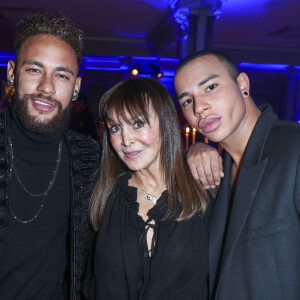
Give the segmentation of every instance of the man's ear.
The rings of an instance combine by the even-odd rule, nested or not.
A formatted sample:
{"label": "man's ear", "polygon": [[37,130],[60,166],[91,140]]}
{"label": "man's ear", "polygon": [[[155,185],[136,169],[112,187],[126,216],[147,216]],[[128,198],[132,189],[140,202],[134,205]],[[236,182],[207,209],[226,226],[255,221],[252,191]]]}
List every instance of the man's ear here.
{"label": "man's ear", "polygon": [[250,83],[249,78],[246,73],[242,72],[238,75],[237,80],[237,82],[241,92],[244,96],[246,95],[245,93],[249,94],[250,88]]}
{"label": "man's ear", "polygon": [[74,92],[75,90],[79,92],[80,91],[81,83],[81,78],[79,75],[76,79],[75,83]]}
{"label": "man's ear", "polygon": [[8,62],[7,69],[7,80],[11,79],[15,74],[15,62],[13,60],[9,60]]}

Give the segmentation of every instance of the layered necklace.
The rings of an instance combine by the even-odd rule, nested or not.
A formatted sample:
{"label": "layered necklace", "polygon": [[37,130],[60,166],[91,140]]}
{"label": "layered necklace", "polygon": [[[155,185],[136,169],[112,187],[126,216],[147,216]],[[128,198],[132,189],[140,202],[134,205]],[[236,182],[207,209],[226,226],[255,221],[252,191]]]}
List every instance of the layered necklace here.
{"label": "layered necklace", "polygon": [[157,201],[159,197],[162,193],[165,190],[162,187],[162,185],[159,187],[158,192],[154,193],[149,193],[140,185],[136,179],[136,177],[134,178],[137,185],[141,190],[145,193],[146,197],[147,200],[153,202],[151,203],[156,204]]}
{"label": "layered necklace", "polygon": [[60,143],[58,149],[57,157],[56,161],[56,165],[52,173],[52,176],[48,186],[44,192],[40,193],[33,193],[28,190],[25,186],[17,172],[13,150],[13,146],[12,141],[10,136],[8,136],[8,142],[9,158],[11,167],[10,168],[10,178],[13,171],[18,182],[22,188],[26,193],[32,197],[36,198],[40,198],[43,197],[41,204],[39,208],[32,218],[25,220],[20,219],[13,211],[11,205],[10,195],[9,194],[8,201],[8,206],[12,216],[13,216],[15,220],[24,224],[29,223],[36,219],[42,210],[44,206],[46,199],[46,198],[54,183],[60,166],[62,149],[62,140]]}

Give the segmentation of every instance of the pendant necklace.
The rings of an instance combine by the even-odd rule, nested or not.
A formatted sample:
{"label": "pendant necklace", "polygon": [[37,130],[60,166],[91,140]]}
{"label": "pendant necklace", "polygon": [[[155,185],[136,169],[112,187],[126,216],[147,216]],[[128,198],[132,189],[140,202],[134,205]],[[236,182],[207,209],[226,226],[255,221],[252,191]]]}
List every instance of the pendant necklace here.
{"label": "pendant necklace", "polygon": [[[146,194],[146,198],[147,200],[152,202],[153,204],[157,204],[156,203],[158,199],[158,197],[157,197],[153,194],[149,193],[143,189],[143,187],[139,184],[138,183],[136,179],[135,180],[135,181],[139,188],[141,188],[142,191]],[[161,194],[163,190],[160,189],[159,192],[161,192],[156,195],[161,195]]]}

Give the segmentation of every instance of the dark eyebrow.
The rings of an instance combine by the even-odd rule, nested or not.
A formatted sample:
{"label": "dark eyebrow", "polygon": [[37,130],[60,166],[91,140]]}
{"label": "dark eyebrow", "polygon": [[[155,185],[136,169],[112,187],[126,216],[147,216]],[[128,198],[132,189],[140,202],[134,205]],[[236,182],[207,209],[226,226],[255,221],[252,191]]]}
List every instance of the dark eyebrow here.
{"label": "dark eyebrow", "polygon": [[199,88],[205,84],[210,80],[215,78],[219,76],[215,74],[213,74],[209,76],[204,79],[197,84],[198,89]]}
{"label": "dark eyebrow", "polygon": [[[24,65],[33,65],[43,68],[44,66],[43,64],[38,61],[34,60],[26,60],[21,64]],[[70,73],[72,75],[74,75],[73,71],[69,68],[64,66],[58,66],[60,67],[56,67],[57,72],[58,71]]]}
{"label": "dark eyebrow", "polygon": [[43,67],[43,64],[37,61],[33,60],[26,60],[21,64],[24,65],[35,65],[39,67]]}
{"label": "dark eyebrow", "polygon": [[70,73],[72,75],[74,75],[73,71],[69,68],[67,67],[59,66],[61,67],[57,67],[56,70],[59,71]]}
{"label": "dark eyebrow", "polygon": [[[205,84],[212,79],[216,78],[217,77],[219,76],[215,74],[213,74],[209,76],[204,79],[197,84],[197,88],[199,88]],[[189,93],[188,92],[184,92],[178,96],[178,101],[183,98],[189,95]]]}
{"label": "dark eyebrow", "polygon": [[184,92],[178,96],[178,101],[188,95],[190,94],[188,92]]}

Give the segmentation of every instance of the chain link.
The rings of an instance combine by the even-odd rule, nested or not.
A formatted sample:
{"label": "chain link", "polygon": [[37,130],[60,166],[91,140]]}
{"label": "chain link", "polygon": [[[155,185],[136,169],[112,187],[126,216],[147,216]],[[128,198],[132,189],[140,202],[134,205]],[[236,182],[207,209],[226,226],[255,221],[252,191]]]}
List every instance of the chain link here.
{"label": "chain link", "polygon": [[12,141],[10,136],[8,136],[9,159],[10,161],[11,168],[10,169],[10,178],[11,176],[11,172],[13,171],[15,175],[18,182],[24,191],[29,195],[36,198],[43,197],[43,199],[40,207],[37,212],[31,219],[27,220],[23,220],[16,216],[11,207],[11,205],[10,194],[9,196],[8,203],[9,209],[13,217],[18,221],[25,224],[30,222],[37,218],[39,214],[42,210],[45,203],[46,198],[54,183],[56,179],[58,171],[60,166],[62,149],[62,140],[59,145],[55,168],[53,171],[52,177],[46,190],[42,193],[33,193],[28,190],[23,183],[19,175],[18,174],[14,159],[13,146]]}

